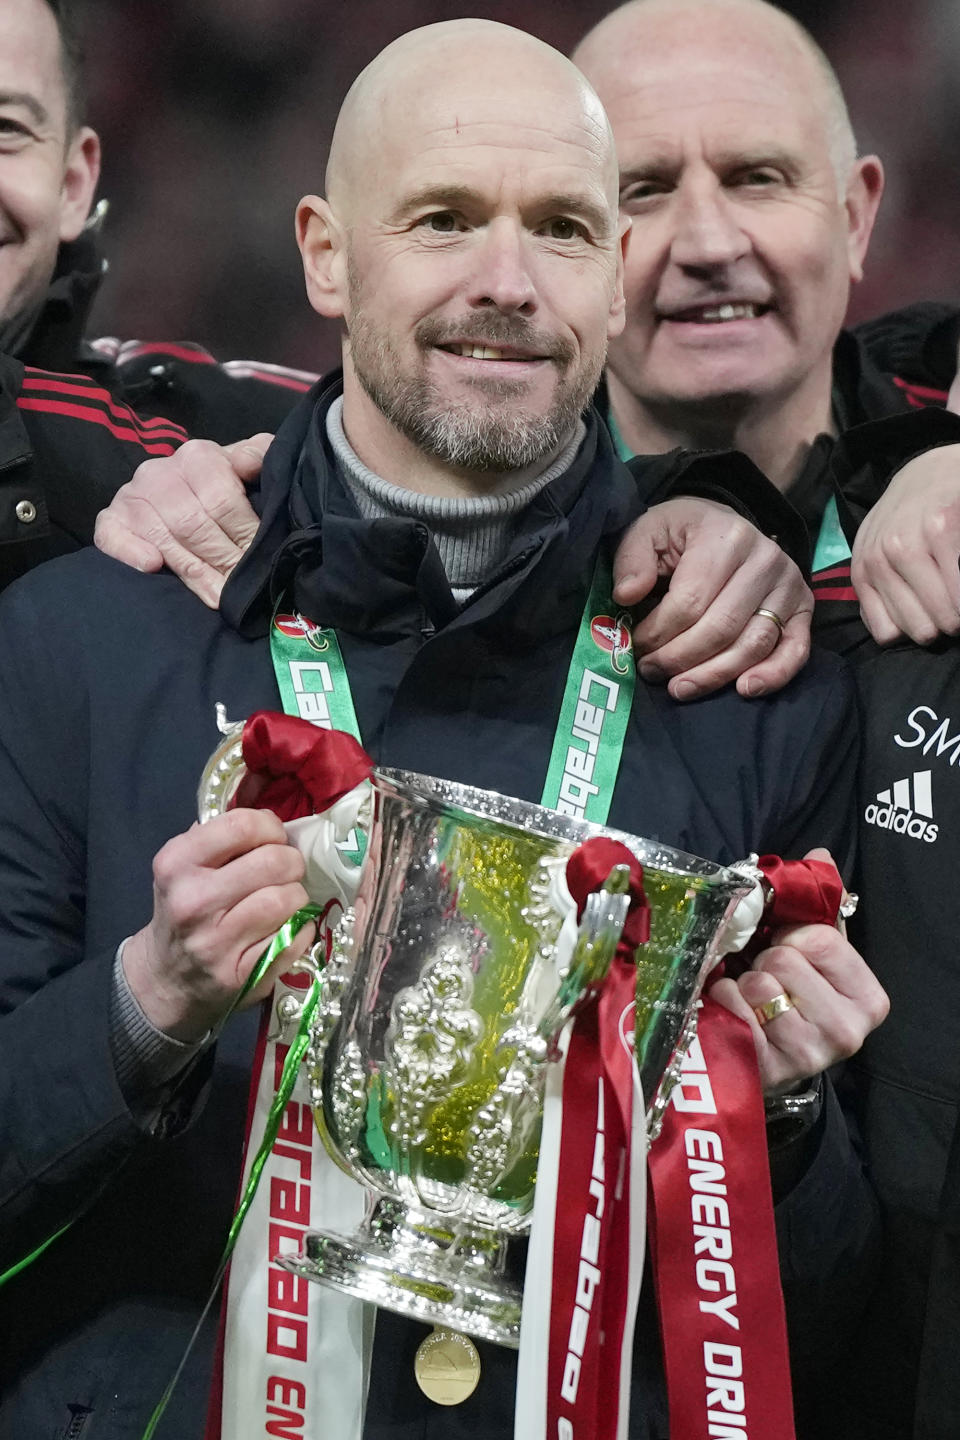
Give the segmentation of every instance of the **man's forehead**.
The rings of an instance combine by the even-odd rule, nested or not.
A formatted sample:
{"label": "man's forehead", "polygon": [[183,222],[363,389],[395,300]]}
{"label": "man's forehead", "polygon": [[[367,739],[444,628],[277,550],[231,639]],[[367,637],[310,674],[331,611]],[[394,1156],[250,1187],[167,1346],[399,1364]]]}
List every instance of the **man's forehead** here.
{"label": "man's forehead", "polygon": [[59,126],[65,121],[66,89],[61,58],[60,38],[55,19],[45,0],[4,0],[0,7],[0,95],[29,98]]}
{"label": "man's forehead", "polygon": [[392,147],[395,172],[406,178],[420,172],[460,168],[467,170],[488,166],[492,169],[509,169],[517,165],[530,172],[565,170],[583,175],[586,179],[603,176],[609,153],[605,138],[587,124],[551,123],[545,116],[543,121],[457,115],[433,124],[425,123],[395,138]]}
{"label": "man's forehead", "polygon": [[757,69],[734,74],[726,65],[706,60],[686,70],[687,82],[681,87],[671,71],[621,75],[604,87],[604,97],[623,169],[631,151],[639,150],[669,157],[681,153],[691,133],[702,138],[705,148],[719,157],[754,153],[773,148],[816,160],[827,143],[824,113],[806,89],[787,83],[783,76]]}
{"label": "man's forehead", "polygon": [[497,106],[488,103],[484,106],[456,105],[446,108],[432,103],[402,128],[395,124],[379,151],[377,167],[382,177],[382,187],[391,204],[423,192],[470,189],[492,196],[501,191],[580,193],[601,205],[609,194],[612,152],[605,122],[588,112],[563,113]]}

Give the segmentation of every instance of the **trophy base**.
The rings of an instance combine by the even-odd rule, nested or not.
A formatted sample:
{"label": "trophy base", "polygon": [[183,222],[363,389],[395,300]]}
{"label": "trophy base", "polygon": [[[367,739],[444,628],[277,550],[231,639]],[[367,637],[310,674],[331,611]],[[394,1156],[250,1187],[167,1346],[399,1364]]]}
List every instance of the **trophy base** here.
{"label": "trophy base", "polygon": [[451,1226],[449,1217],[407,1208],[395,1200],[381,1199],[352,1238],[322,1231],[305,1233],[302,1254],[277,1256],[277,1263],[291,1272],[392,1311],[514,1349],[519,1347],[522,1289],[504,1274],[506,1240],[496,1233],[460,1223]]}

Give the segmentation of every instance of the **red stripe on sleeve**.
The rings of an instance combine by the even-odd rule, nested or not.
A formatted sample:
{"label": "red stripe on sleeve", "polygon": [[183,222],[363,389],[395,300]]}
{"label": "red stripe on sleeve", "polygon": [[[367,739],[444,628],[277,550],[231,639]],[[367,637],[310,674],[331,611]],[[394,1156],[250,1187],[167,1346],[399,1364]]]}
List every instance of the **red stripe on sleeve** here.
{"label": "red stripe on sleeve", "polygon": [[22,397],[18,401],[18,406],[21,410],[56,414],[90,423],[101,425],[117,438],[137,444],[148,454],[167,456],[173,454],[177,446],[157,437],[150,437],[151,443],[133,428],[118,424],[105,412],[89,406],[83,406],[61,401]]}
{"label": "red stripe on sleeve", "polygon": [[924,386],[907,381],[898,376],[893,376],[893,383],[899,388],[904,391],[909,401],[914,405],[921,406],[929,401],[943,403],[947,400],[947,391]]}
{"label": "red stripe on sleeve", "polygon": [[129,361],[151,354],[165,355],[192,363],[216,366],[217,362],[210,353],[199,347],[193,348],[186,345],[164,342],[138,344],[129,341],[120,351],[117,363],[121,365]]}
{"label": "red stripe on sleeve", "polygon": [[79,383],[65,379],[54,379],[46,377],[42,372],[28,373],[24,374],[23,389],[49,394],[61,394],[74,397],[78,401],[92,406],[103,405],[117,422],[129,424],[147,439],[166,438],[184,442],[187,438],[186,431],[174,422],[163,417],[141,417],[125,405],[114,400],[107,391],[94,385]]}
{"label": "red stripe on sleeve", "polygon": [[307,393],[311,387],[311,383],[305,383],[290,377],[273,374],[251,367],[245,372],[232,372],[236,378],[252,378],[258,381],[294,390],[299,393]]}

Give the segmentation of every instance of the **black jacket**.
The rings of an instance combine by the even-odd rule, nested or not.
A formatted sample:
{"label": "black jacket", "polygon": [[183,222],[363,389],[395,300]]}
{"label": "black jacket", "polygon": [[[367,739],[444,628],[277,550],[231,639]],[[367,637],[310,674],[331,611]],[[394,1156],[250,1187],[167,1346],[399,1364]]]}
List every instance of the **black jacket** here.
{"label": "black jacket", "polygon": [[[956,1361],[960,1326],[960,966],[957,962],[956,847],[960,830],[960,644],[948,638],[923,649],[907,642],[882,650],[871,641],[859,619],[847,562],[815,578],[817,639],[852,658],[859,696],[863,742],[859,780],[860,890],[865,899],[852,934],[891,996],[891,1016],[868,1040],[845,1074],[850,1108],[858,1116],[871,1177],[881,1203],[886,1237],[874,1300],[847,1350],[848,1381],[827,1407],[833,1430],[848,1440],[954,1440],[960,1433],[960,1368]],[[827,480],[835,486],[840,518],[849,542],[895,470],[924,448],[960,442],[960,418],[940,410],[957,366],[958,311],[948,306],[919,306],[864,327],[861,335],[868,372],[896,374],[894,395],[847,388],[851,428],[833,450]]]}
{"label": "black jacket", "polygon": [[[203,347],[190,343],[151,343],[85,339],[89,312],[103,273],[94,234],[88,232],[59,251],[57,270],[32,329],[13,355],[0,357],[0,588],[39,562],[91,543],[95,518],[145,458],[169,453],[189,436],[228,443],[260,431],[275,431],[315,377],[281,367],[250,362],[219,363]],[[54,434],[36,450],[28,414],[47,415]],[[122,444],[106,449],[97,443],[106,429]]]}
{"label": "black jacket", "polygon": [[[960,1368],[956,1360],[960,1308],[960,969],[955,960],[957,923],[953,837],[960,833],[960,644],[947,640],[925,650],[906,644],[879,651],[861,622],[848,553],[859,524],[900,466],[927,448],[960,443],[960,418],[941,409],[956,371],[960,311],[949,305],[921,304],[879,318],[839,337],[833,355],[833,409],[841,438],[818,437],[787,496],[804,522],[811,556],[829,501],[835,501],[847,551],[813,569],[815,639],[854,661],[863,738],[858,801],[861,863],[857,883],[864,900],[852,934],[892,997],[892,1013],[845,1070],[847,1107],[859,1120],[868,1168],[883,1210],[886,1243],[865,1323],[852,1328],[838,1352],[840,1383],[835,1389],[825,1375],[819,1388],[820,1406],[808,1417],[808,1434],[829,1440],[955,1440],[960,1433]],[[897,803],[903,795],[915,806],[919,775],[920,802],[933,816]]]}
{"label": "black jacket", "polygon": [[[339,628],[365,742],[379,759],[538,799],[572,640],[599,543],[614,536],[637,507],[636,486],[594,418],[574,470],[535,501],[499,573],[458,613],[422,525],[360,520],[336,475],[318,430],[304,455],[309,404],[292,416],[267,459],[262,537],[227,590],[224,623],[168,576],[144,578],[89,551],[30,575],[2,598],[0,624],[0,1211],[3,1264],[28,1251],[102,1188],[100,1198],[53,1247],[0,1293],[0,1438],[54,1435],[72,1423],[81,1440],[137,1440],[182,1350],[212,1273],[233,1203],[254,1022],[249,1014],[231,1024],[216,1049],[208,1095],[189,1129],[174,1106],[150,1136],[134,1122],[116,1086],[106,1031],[106,998],[115,944],[150,917],[150,858],[166,839],[191,823],[198,772],[216,742],[214,702],[236,717],[279,702],[263,633],[272,577],[283,574],[296,600]],[[610,821],[723,861],[760,847],[795,853],[818,841],[847,854],[853,732],[842,674],[831,658],[819,658],[783,695],[747,703],[731,691],[686,707],[639,683]],[[818,1375],[859,1311],[875,1213],[832,1097],[794,1183],[778,1205],[784,1276],[802,1378]],[[411,1384],[410,1353],[424,1331],[406,1322],[385,1320],[380,1328],[367,1432],[370,1437],[512,1435],[512,1355],[490,1351],[477,1397],[454,1412],[432,1410]],[[201,1435],[210,1353],[208,1333],[188,1368],[160,1434],[181,1440]],[[654,1341],[645,1329],[632,1435],[647,1440],[664,1436]]]}

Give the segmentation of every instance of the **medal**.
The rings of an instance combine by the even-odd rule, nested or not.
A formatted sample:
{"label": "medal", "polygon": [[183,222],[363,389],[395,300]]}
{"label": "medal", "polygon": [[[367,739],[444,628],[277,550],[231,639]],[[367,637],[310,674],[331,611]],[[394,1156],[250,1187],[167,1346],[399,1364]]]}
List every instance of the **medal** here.
{"label": "medal", "polygon": [[481,1364],[479,1353],[470,1339],[462,1334],[446,1328],[438,1327],[417,1348],[414,1362],[415,1376],[421,1391],[434,1403],[447,1406],[461,1404],[474,1392],[480,1378]]}

